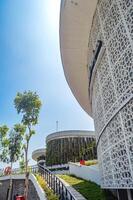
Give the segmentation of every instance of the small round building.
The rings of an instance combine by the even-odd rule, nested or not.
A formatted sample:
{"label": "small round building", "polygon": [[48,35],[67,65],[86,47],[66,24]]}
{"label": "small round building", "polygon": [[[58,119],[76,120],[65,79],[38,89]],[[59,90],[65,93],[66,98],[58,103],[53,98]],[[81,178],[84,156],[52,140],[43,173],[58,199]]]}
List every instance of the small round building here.
{"label": "small round building", "polygon": [[77,162],[81,159],[89,160],[90,159],[95,159],[96,157],[95,137],[95,135],[93,131],[84,131],[74,130],[71,130],[67,131],[62,131],[53,133],[47,136],[46,141],[47,148],[46,159],[46,165],[49,166],[56,165],[65,164],[71,161],[73,162]]}
{"label": "small round building", "polygon": [[38,149],[32,152],[32,159],[37,162],[37,164],[44,166],[45,165],[46,155],[46,149],[45,148],[41,148],[39,149]]}

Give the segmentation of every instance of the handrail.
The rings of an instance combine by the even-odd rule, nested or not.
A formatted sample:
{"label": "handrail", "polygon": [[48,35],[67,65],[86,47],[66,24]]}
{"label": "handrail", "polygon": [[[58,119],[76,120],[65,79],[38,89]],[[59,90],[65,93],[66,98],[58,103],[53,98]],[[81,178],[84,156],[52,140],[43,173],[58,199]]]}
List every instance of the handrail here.
{"label": "handrail", "polygon": [[[14,168],[12,171],[12,175],[20,174],[24,174],[25,172],[25,168],[23,169],[18,168]],[[28,166],[28,171],[33,173],[33,171],[36,171],[38,167],[37,165],[31,165],[33,166]],[[9,175],[4,173],[4,169],[2,170],[0,170],[0,177],[5,176],[6,176]]]}
{"label": "handrail", "polygon": [[[38,164],[39,165],[29,166],[29,172],[34,173],[32,174],[37,174],[41,175],[46,182],[49,188],[53,190],[54,192],[54,193],[58,195],[60,200],[76,200],[75,198],[67,188],[62,181],[47,168]],[[15,168],[17,169],[13,169],[12,173],[13,175],[16,174],[20,174],[25,173],[25,169],[23,170],[19,169],[21,168]],[[3,173],[0,176],[5,176],[3,171]]]}
{"label": "handrail", "polygon": [[55,194],[56,193],[59,196],[60,200],[76,200],[75,198],[67,188],[61,180],[48,169],[46,167],[39,165],[38,166],[38,171],[40,174],[45,180],[49,188],[53,190]]}

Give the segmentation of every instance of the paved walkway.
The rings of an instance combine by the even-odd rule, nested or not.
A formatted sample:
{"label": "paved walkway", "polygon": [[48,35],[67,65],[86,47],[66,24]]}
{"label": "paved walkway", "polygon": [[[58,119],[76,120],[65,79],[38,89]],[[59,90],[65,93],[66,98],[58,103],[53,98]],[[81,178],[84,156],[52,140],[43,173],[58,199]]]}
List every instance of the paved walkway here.
{"label": "paved walkway", "polygon": [[63,183],[72,195],[74,196],[76,200],[86,200],[84,197],[71,186],[65,181],[62,179],[58,177]]}

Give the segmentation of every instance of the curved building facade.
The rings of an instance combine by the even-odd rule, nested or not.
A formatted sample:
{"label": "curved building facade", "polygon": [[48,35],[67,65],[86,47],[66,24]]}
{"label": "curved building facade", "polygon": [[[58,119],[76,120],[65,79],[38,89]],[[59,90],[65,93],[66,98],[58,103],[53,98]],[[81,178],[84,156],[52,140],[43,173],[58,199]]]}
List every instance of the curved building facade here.
{"label": "curved building facade", "polygon": [[51,134],[47,136],[46,141],[47,148],[46,157],[46,165],[49,166],[55,165],[66,164],[71,161],[74,162],[78,162],[82,159],[86,159],[87,160],[92,159],[96,159],[96,152],[95,137],[94,132],[90,131],[62,131],[60,132],[56,132]]}
{"label": "curved building facade", "polygon": [[42,148],[40,149],[38,149],[32,152],[32,159],[37,162],[37,164],[44,166],[46,161],[46,149]]}
{"label": "curved building facade", "polygon": [[[70,1],[62,1],[60,19],[60,38],[61,54],[64,71],[68,83],[73,93],[83,108],[94,120],[97,145],[97,150],[100,167],[102,175],[102,188],[110,188],[133,189],[133,1],[117,0],[105,0],[93,1],[89,0],[85,1],[81,0]],[[80,84],[84,79],[84,83]]]}

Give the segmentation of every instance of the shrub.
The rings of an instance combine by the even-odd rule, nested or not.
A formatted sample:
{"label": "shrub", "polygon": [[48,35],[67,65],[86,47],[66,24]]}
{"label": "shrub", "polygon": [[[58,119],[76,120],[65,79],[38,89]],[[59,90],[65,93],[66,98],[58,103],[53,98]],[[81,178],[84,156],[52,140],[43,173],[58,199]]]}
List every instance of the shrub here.
{"label": "shrub", "polygon": [[99,163],[98,162],[97,160],[88,160],[90,161],[85,161],[85,165],[88,166],[94,165]]}
{"label": "shrub", "polygon": [[48,188],[47,184],[43,178],[39,175],[36,175],[37,180],[40,185],[45,192],[48,200],[59,200],[58,196],[54,194],[52,190]]}

